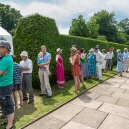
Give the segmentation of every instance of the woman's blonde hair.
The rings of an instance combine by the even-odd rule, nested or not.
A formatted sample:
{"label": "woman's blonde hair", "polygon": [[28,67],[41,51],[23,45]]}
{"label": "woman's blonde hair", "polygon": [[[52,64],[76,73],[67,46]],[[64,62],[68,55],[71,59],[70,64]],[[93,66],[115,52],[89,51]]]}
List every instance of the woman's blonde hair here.
{"label": "woman's blonde hair", "polygon": [[73,47],[69,50],[71,50],[71,54],[72,53],[75,55],[77,53],[77,49]]}

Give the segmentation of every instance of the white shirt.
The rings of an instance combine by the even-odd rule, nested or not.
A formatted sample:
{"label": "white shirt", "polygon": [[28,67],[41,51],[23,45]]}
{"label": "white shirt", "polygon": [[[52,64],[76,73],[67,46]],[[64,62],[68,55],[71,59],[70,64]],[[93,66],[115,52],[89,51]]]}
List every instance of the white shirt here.
{"label": "white shirt", "polygon": [[104,58],[101,52],[97,52],[96,55],[96,59],[97,63],[102,63],[102,62]]}
{"label": "white shirt", "polygon": [[27,58],[25,61],[23,59],[20,63],[21,67],[25,67],[25,66],[29,67],[29,70],[25,71],[22,72],[25,73],[32,73],[33,65],[31,60]]}
{"label": "white shirt", "polygon": [[114,56],[113,52],[109,53],[111,52],[107,52],[106,57],[108,59],[112,59]]}

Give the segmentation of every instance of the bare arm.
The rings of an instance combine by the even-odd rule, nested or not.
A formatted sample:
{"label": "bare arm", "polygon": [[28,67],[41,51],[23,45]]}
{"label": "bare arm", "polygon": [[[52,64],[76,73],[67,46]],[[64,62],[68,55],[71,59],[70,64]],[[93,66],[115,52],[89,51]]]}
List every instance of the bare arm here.
{"label": "bare arm", "polygon": [[50,62],[52,60],[48,60],[48,61],[42,64],[38,64],[39,68],[43,68],[45,64],[46,65],[50,64]]}
{"label": "bare arm", "polygon": [[70,62],[73,66],[75,63],[75,61],[77,57],[75,54],[73,57],[70,57]]}
{"label": "bare arm", "polygon": [[61,65],[58,60],[59,56],[60,55],[56,55],[56,63],[60,65]]}

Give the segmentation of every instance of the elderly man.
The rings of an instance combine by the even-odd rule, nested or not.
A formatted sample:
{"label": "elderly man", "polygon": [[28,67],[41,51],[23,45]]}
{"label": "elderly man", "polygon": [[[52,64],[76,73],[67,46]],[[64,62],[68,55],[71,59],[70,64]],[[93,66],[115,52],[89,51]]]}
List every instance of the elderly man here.
{"label": "elderly man", "polygon": [[123,56],[124,66],[124,71],[125,69],[127,73],[128,71],[129,59],[129,53],[127,48],[124,48]]}
{"label": "elderly man", "polygon": [[110,47],[109,52],[106,53],[106,60],[107,58],[106,66],[106,70],[107,70],[108,66],[111,72],[112,63],[113,65],[113,59],[114,55],[111,48]]}
{"label": "elderly man", "polygon": [[41,94],[40,92],[39,96],[42,96],[47,94],[47,98],[50,98],[52,96],[52,92],[51,87],[49,81],[49,76],[47,70],[46,72],[46,68],[44,68],[44,65],[49,65],[51,60],[51,54],[46,51],[46,46],[42,46],[41,49],[41,51],[44,53],[43,58],[43,62],[45,63],[41,64],[38,64],[39,68],[39,77],[41,85],[40,88],[41,86]]}
{"label": "elderly man", "polygon": [[94,50],[96,54],[96,65],[97,79],[100,81],[102,81],[102,67],[103,55],[102,56],[101,51],[100,53],[98,49],[97,46]]}
{"label": "elderly man", "polygon": [[7,121],[3,122],[6,124],[7,124],[6,129],[13,129],[14,112],[14,104],[12,100],[11,93],[12,95],[13,83],[13,61],[11,56],[10,55],[11,47],[9,43],[4,41],[0,42],[0,55],[3,56],[3,57],[0,62],[0,104],[2,111],[6,116],[7,114]]}
{"label": "elderly man", "polygon": [[20,64],[22,68],[23,73],[22,71],[23,75],[22,82],[23,91],[22,89],[23,95],[23,101],[28,100],[28,95],[27,97],[26,89],[28,89],[29,96],[29,100],[28,104],[30,104],[34,102],[33,90],[32,85],[32,71],[33,67],[32,62],[29,58],[28,60],[28,53],[25,51],[24,51],[20,54],[22,61],[21,60]]}

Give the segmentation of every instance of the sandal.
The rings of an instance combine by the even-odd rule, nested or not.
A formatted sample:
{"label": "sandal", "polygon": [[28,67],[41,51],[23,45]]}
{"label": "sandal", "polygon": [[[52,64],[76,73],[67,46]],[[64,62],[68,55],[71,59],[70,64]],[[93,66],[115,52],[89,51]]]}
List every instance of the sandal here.
{"label": "sandal", "polygon": [[[13,126],[10,128],[8,129],[13,129]],[[7,129],[6,127],[5,129]]]}
{"label": "sandal", "polygon": [[[2,121],[1,125],[7,125],[8,121],[7,120],[3,122]],[[15,118],[13,121],[13,124],[15,124],[16,120],[15,122]],[[12,127],[11,126],[11,128],[12,128]]]}

